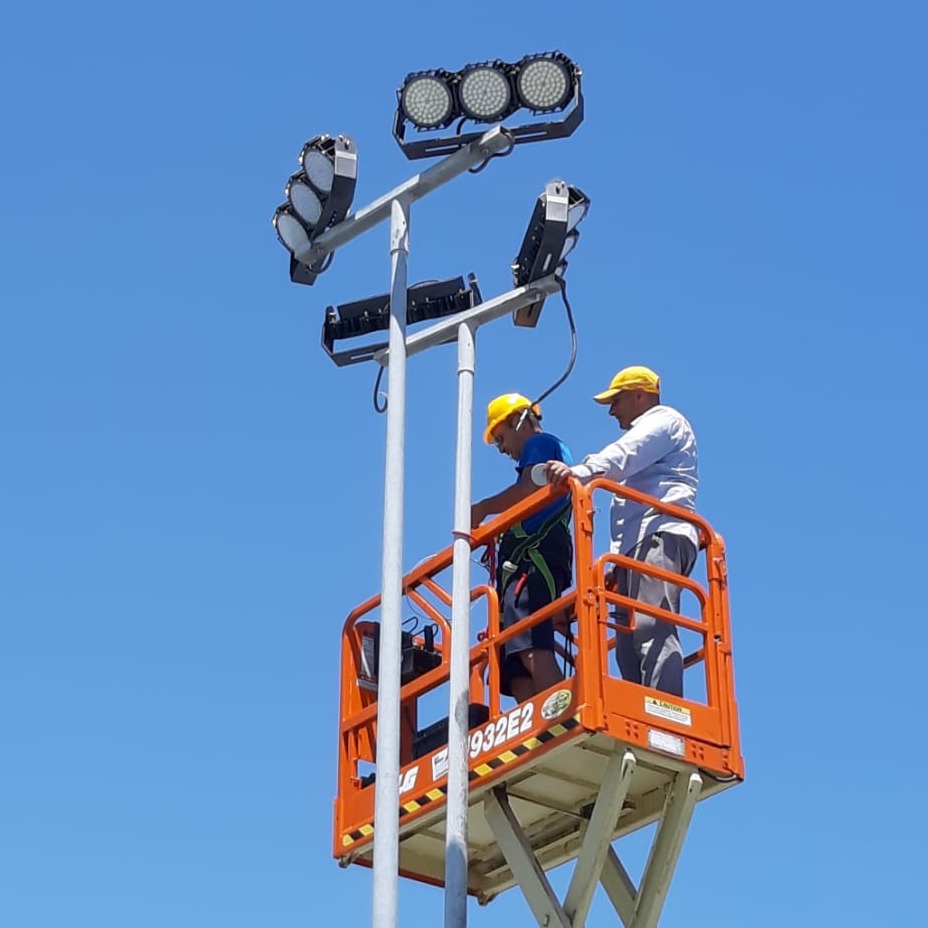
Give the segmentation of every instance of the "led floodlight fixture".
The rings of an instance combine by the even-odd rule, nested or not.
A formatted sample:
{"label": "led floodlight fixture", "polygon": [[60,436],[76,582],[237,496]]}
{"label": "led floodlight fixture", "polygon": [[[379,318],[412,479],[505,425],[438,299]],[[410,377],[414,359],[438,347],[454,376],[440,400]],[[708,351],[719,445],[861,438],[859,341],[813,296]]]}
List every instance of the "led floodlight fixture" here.
{"label": "led floodlight fixture", "polygon": [[516,67],[516,86],[520,104],[535,112],[552,112],[563,108],[569,100],[573,90],[572,70],[575,66],[567,57],[557,52],[547,54],[528,56],[522,59]]}
{"label": "led floodlight fixture", "polygon": [[308,247],[310,237],[304,224],[295,213],[288,202],[278,207],[272,220],[279,240],[288,250],[292,254],[301,248]]}
{"label": "led floodlight fixture", "polygon": [[[580,189],[569,185],[561,179],[547,183],[545,190],[537,200],[518,255],[512,265],[514,286],[523,286],[554,273],[563,274],[567,267],[566,256],[576,245],[579,238],[577,227],[589,209],[590,201]],[[535,326],[544,303],[542,299],[515,314],[516,325]]]}
{"label": "led floodlight fixture", "polygon": [[492,122],[502,119],[514,110],[511,76],[506,65],[502,61],[469,67],[460,72],[459,93],[461,109],[465,116],[476,122]]}
{"label": "led floodlight fixture", "polygon": [[400,92],[400,106],[407,119],[419,129],[432,129],[446,126],[454,119],[455,107],[452,88],[453,84],[453,75],[441,70],[415,73],[408,76]]}
{"label": "led floodlight fixture", "polygon": [[[483,135],[480,131],[461,132],[464,123],[492,123],[507,119],[519,110],[526,110],[525,118],[516,125],[506,125],[514,144],[570,136],[583,119],[583,101],[580,84],[581,71],[573,61],[559,51],[527,55],[515,64],[496,60],[468,65],[456,72],[439,69],[409,73],[397,93],[398,102],[393,135],[408,158],[413,159],[449,154]],[[431,133],[427,139],[413,141],[405,138],[409,126],[419,133]],[[566,111],[562,119],[544,121],[533,117]],[[456,122],[454,134],[438,132]]]}
{"label": "led floodlight fixture", "polygon": [[[390,294],[382,294],[327,309],[322,334],[322,343],[325,350],[339,367],[370,360],[379,351],[389,346],[387,341],[379,341],[336,352],[334,347],[337,340],[366,336],[389,328],[390,312]],[[472,308],[482,302],[476,279],[472,273],[466,286],[463,277],[423,283],[410,287],[407,292],[407,325],[438,319]]]}
{"label": "led floodlight fixture", "polygon": [[293,282],[312,285],[321,271],[327,267],[326,258],[310,267],[297,261],[296,254],[306,252],[314,239],[327,229],[345,219],[349,211],[354,195],[357,176],[357,147],[353,140],[343,134],[335,138],[322,134],[310,140],[303,147],[299,156],[301,170],[290,177],[285,187],[286,203],[277,208],[272,221],[280,241],[290,253],[290,277]]}

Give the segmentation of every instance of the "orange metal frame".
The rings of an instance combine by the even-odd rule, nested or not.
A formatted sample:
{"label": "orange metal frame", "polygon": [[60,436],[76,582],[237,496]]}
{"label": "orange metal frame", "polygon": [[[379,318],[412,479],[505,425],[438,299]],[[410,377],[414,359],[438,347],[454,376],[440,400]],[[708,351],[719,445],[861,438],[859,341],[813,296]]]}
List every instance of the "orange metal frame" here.
{"label": "orange metal frame", "polygon": [[[469,734],[470,779],[481,784],[509,776],[530,752],[532,758],[584,733],[601,732],[627,744],[654,751],[662,748],[718,779],[743,779],[733,675],[724,541],[702,517],[606,480],[597,479],[584,486],[570,479],[575,587],[513,629],[501,630],[498,596],[492,583],[476,584],[471,591],[471,603],[485,606],[487,628],[470,650],[471,702],[489,706],[489,720]],[[333,854],[348,863],[372,843],[375,789],[360,770],[376,763],[376,687],[362,685],[362,636],[370,634],[381,597],[373,596],[349,613],[342,635],[338,772]],[[403,590],[410,603],[437,627],[435,649],[442,655],[440,665],[401,687],[401,740],[399,813],[401,832],[419,817],[433,813],[445,797],[447,754],[443,747],[416,759],[412,750],[422,699],[449,682],[451,595],[435,578],[452,566],[451,546],[422,562],[404,577]],[[594,495],[597,490],[627,498],[695,525],[705,554],[706,585],[617,554],[594,554]],[[671,697],[610,675],[608,655],[618,636],[632,629],[617,627],[610,614],[613,605],[658,617],[701,635],[702,646],[685,658],[685,666],[705,665],[706,702]],[[500,689],[499,646],[525,628],[552,616],[563,640],[560,652],[575,651],[572,676],[526,703],[503,710]],[[642,604],[605,587],[606,565],[615,564],[675,583],[692,593],[699,605],[699,619]],[[544,488],[472,533],[471,549],[493,544],[500,533],[560,495],[551,487]]]}

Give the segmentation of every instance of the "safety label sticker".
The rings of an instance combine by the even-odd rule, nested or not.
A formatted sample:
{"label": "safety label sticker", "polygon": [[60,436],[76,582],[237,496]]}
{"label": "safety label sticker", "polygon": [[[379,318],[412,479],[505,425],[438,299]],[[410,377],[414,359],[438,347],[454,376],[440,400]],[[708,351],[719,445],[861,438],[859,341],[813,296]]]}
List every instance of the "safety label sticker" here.
{"label": "safety label sticker", "polygon": [[681,738],[667,733],[652,729],[648,729],[648,743],[653,748],[683,757],[685,754],[685,741]]}
{"label": "safety label sticker", "polygon": [[444,747],[437,752],[432,758],[431,764],[432,770],[432,779],[436,780],[448,772],[449,765],[448,748]]}
{"label": "safety label sticker", "polygon": [[662,699],[646,696],[644,700],[645,713],[686,726],[692,726],[692,718],[691,711],[685,707]]}

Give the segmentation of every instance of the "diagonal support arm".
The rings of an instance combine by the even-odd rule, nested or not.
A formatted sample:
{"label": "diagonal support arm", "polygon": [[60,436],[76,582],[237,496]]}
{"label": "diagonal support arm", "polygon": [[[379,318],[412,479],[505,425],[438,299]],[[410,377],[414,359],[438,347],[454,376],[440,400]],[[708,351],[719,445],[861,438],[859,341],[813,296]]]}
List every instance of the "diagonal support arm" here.
{"label": "diagonal support arm", "polygon": [[610,847],[607,852],[607,856],[600,879],[605,892],[612,903],[623,925],[628,928],[635,916],[635,907],[637,892],[636,888],[614,849]]}
{"label": "diagonal support arm", "polygon": [[676,776],[667,796],[661,820],[641,882],[635,904],[636,913],[628,928],[654,928],[658,922],[673,874],[702,784],[702,779],[697,772],[680,772]]}
{"label": "diagonal support arm", "polygon": [[678,772],[668,788],[658,827],[638,890],[610,843],[617,820],[637,766],[636,758],[630,749],[622,747],[610,756],[601,788],[582,842],[563,907],[558,901],[544,872],[509,803],[505,785],[494,788],[484,798],[485,816],[515,880],[519,885],[539,925],[545,928],[584,928],[597,881],[601,883],[625,928],[656,928],[683,843],[703,782],[698,772]]}
{"label": "diagonal support arm", "polygon": [[599,795],[594,806],[564,903],[564,910],[570,920],[572,928],[581,928],[585,923],[597,883],[600,879],[610,846],[612,836],[637,764],[632,751],[615,750],[609,760]]}
{"label": "diagonal support arm", "polygon": [[504,787],[497,787],[486,794],[484,801],[485,815],[503,854],[513,874],[520,885],[527,901],[539,925],[549,928],[571,928],[571,923],[558,901],[523,832],[510,806]]}

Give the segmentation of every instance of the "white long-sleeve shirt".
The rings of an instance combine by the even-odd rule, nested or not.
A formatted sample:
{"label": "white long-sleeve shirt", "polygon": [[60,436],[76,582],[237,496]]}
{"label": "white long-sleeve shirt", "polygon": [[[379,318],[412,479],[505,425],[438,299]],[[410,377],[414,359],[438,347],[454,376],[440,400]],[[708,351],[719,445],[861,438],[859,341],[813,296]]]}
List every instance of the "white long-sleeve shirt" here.
{"label": "white long-sleeve shirt", "polygon": [[[587,456],[571,470],[582,481],[588,481],[595,476],[602,476],[666,502],[694,511],[698,482],[696,441],[691,425],[681,413],[667,405],[656,405],[638,416],[624,434],[599,452]],[[632,501],[614,496],[610,509],[611,551],[625,555],[646,536],[658,531],[682,534],[698,547],[698,533],[695,527]]]}

